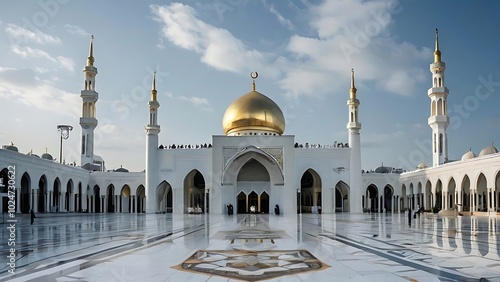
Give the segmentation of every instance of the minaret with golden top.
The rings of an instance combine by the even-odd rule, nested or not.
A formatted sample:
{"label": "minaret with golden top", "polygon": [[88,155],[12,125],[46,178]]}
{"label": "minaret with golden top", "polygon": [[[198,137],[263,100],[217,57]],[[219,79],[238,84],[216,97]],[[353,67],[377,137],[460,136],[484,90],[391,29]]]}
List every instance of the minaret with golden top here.
{"label": "minaret with golden top", "polygon": [[93,46],[94,35],[91,35],[89,55],[87,59],[87,65],[83,68],[84,78],[84,88],[81,92],[82,104],[82,115],[79,122],[82,128],[81,159],[81,166],[91,170],[98,170],[100,169],[93,164],[94,154],[94,130],[98,124],[96,117],[96,103],[98,99],[98,94],[95,90],[95,78],[98,72],[96,67],[94,67]]}
{"label": "minaret with golden top", "polygon": [[159,143],[159,137],[160,127],[157,122],[157,112],[160,105],[157,100],[156,79],[156,73],[154,71],[152,83],[151,98],[148,103],[149,109],[149,123],[145,126],[146,134],[146,161],[145,178],[146,188],[145,186],[146,194],[146,213],[156,213],[158,209],[156,201],[156,188],[159,184],[158,175],[158,169],[159,161],[158,157]]}
{"label": "minaret with golden top", "polygon": [[448,160],[448,146],[446,130],[449,124],[449,119],[447,111],[447,103],[448,89],[445,85],[444,74],[446,67],[445,63],[441,61],[441,52],[439,48],[438,30],[436,29],[435,41],[434,62],[430,66],[430,71],[432,74],[432,86],[428,91],[428,95],[431,101],[431,109],[430,116],[428,119],[428,123],[432,130],[432,146],[433,166],[437,166],[444,163]]}
{"label": "minaret with golden top", "polygon": [[361,123],[359,123],[358,110],[360,103],[356,96],[357,94],[357,89],[355,88],[354,69],[351,69],[351,79],[350,96],[347,102],[349,115],[349,119],[347,125],[350,151],[350,167],[349,169],[351,194],[349,200],[349,212],[361,213],[362,211],[361,199],[363,194],[361,168],[361,159],[360,136]]}

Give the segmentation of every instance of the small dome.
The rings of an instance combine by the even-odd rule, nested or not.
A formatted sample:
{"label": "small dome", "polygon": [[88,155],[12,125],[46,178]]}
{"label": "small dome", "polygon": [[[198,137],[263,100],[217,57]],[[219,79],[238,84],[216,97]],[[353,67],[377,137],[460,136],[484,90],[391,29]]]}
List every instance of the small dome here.
{"label": "small dome", "polygon": [[390,173],[392,169],[389,167],[383,166],[383,162],[381,166],[376,168],[375,171],[375,173]]}
{"label": "small dome", "polygon": [[463,155],[461,159],[462,161],[474,158],[477,156],[471,151],[471,149],[464,154]]}
{"label": "small dome", "polygon": [[39,156],[35,154],[31,151],[30,152],[26,154],[29,156],[35,157],[39,158]]}
{"label": "small dome", "polygon": [[115,172],[129,172],[129,170],[125,168],[124,169],[121,165],[121,167],[115,170]]}
{"label": "small dome", "polygon": [[226,110],[223,119],[223,130],[226,135],[233,135],[238,132],[250,131],[254,130],[277,134],[280,135],[284,133],[285,127],[285,118],[280,108],[273,100],[259,92],[253,90],[234,101]]}
{"label": "small dome", "polygon": [[480,151],[479,156],[482,156],[492,154],[498,153],[498,149],[492,145],[494,144],[492,142],[490,145],[484,148]]}
{"label": "small dome", "polygon": [[425,163],[421,162],[423,163],[421,163],[417,165],[417,169],[424,169],[428,167]]}
{"label": "small dome", "polygon": [[49,153],[46,153],[42,154],[41,158],[44,159],[48,160],[53,161],[53,159],[52,155],[49,154]]}
{"label": "small dome", "polygon": [[9,145],[4,145],[3,148],[4,149],[13,151],[18,152],[19,152],[18,148],[11,142],[11,144]]}

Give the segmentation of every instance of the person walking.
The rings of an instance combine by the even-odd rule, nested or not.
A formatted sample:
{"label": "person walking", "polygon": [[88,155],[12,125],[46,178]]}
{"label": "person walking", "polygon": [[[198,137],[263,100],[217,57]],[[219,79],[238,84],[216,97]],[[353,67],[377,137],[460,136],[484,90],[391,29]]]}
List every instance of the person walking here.
{"label": "person walking", "polygon": [[34,222],[34,220],[36,217],[33,209],[31,209],[30,214],[31,220],[31,224],[30,222],[31,226]]}
{"label": "person walking", "polygon": [[409,227],[411,227],[411,223],[412,213],[411,215],[412,211],[411,208],[408,208],[408,221]]}

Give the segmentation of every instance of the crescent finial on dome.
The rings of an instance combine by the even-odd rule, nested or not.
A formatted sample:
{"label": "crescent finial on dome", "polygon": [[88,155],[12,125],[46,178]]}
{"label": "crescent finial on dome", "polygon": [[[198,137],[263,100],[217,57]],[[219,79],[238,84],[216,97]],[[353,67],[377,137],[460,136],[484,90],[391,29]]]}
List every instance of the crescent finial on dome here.
{"label": "crescent finial on dome", "polygon": [[252,85],[252,91],[255,91],[256,87],[255,86],[255,81],[258,77],[258,72],[252,72],[250,75],[253,80]]}

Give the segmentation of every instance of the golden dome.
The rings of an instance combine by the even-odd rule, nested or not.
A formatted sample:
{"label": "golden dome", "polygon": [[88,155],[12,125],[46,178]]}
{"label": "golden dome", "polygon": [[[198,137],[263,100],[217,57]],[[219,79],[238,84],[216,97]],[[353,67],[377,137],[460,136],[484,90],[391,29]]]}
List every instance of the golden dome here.
{"label": "golden dome", "polygon": [[254,90],[237,99],[227,108],[223,118],[223,130],[226,135],[230,135],[242,131],[258,131],[270,133],[275,133],[279,135],[283,134],[285,129],[285,118],[279,106],[272,100],[263,94]]}

